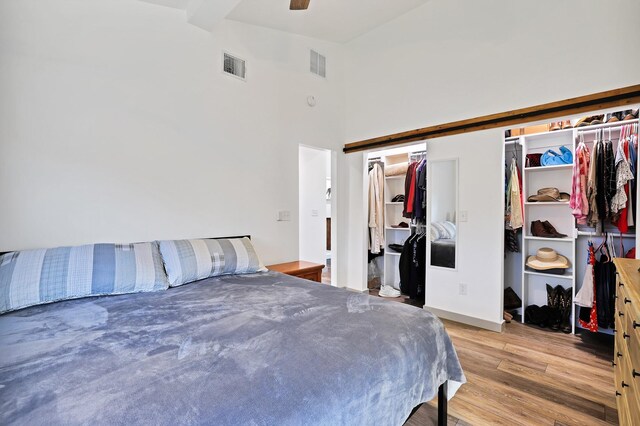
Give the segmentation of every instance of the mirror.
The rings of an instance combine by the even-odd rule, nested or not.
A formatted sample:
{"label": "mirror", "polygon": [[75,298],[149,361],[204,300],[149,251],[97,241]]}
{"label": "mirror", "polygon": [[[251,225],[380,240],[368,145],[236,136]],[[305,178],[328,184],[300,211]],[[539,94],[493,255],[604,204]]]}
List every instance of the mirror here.
{"label": "mirror", "polygon": [[458,204],[457,200],[458,186],[458,159],[453,159],[432,161],[429,165],[430,193],[429,199],[430,205],[430,266],[455,269],[457,257],[456,253],[458,220],[457,215]]}

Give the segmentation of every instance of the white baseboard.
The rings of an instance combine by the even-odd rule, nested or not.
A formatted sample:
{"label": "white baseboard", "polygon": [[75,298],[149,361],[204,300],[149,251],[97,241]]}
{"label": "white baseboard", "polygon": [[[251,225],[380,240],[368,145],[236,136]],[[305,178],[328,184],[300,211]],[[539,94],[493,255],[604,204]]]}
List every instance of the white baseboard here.
{"label": "white baseboard", "polygon": [[424,308],[438,317],[449,320],[477,327],[496,332],[503,332],[504,321],[497,323],[490,321],[464,315],[431,307],[425,305]]}

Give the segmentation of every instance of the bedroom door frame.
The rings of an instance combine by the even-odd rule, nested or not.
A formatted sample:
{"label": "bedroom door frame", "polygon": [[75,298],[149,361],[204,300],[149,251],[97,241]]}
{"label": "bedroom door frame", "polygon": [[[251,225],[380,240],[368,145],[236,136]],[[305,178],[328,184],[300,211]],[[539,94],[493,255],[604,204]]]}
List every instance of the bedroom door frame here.
{"label": "bedroom door frame", "polygon": [[[324,206],[323,212],[317,211],[318,215],[326,218],[326,208],[329,207],[330,213],[328,217],[331,221],[330,228],[330,245],[329,256],[331,269],[330,280],[330,285],[337,286],[338,266],[338,254],[337,247],[338,243],[337,234],[337,200],[339,192],[337,182],[337,151],[321,147],[304,144],[299,144],[298,150],[299,154],[303,149],[321,152],[327,154],[327,165],[330,169],[328,175],[323,173],[322,180],[326,183],[326,179],[330,179],[331,194]],[[299,235],[299,259],[315,261],[315,259],[303,259],[300,252],[302,252],[300,243],[302,230],[302,214],[310,214],[310,212],[302,212],[301,207],[302,201],[299,197],[298,204],[299,216],[299,225],[298,229]],[[298,177],[299,191],[301,191],[302,181],[302,176],[299,163]],[[326,265],[327,258],[325,255],[324,264]]]}

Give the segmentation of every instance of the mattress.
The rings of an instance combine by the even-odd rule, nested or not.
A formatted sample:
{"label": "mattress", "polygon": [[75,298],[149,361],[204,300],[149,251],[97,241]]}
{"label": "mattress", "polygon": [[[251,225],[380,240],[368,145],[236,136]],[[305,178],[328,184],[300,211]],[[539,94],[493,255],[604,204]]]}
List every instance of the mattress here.
{"label": "mattress", "polygon": [[202,280],[162,292],[87,298],[32,307],[0,316],[0,425],[90,424],[95,425],[147,424],[160,425],[194,424],[291,425],[309,424],[330,425],[401,425],[417,404],[433,399],[440,384],[448,380],[453,384],[466,382],[454,349],[439,319],[421,309],[272,272],[255,274],[226,276]]}
{"label": "mattress", "polygon": [[431,265],[450,268],[455,268],[455,248],[456,244],[454,239],[439,239],[431,242]]}

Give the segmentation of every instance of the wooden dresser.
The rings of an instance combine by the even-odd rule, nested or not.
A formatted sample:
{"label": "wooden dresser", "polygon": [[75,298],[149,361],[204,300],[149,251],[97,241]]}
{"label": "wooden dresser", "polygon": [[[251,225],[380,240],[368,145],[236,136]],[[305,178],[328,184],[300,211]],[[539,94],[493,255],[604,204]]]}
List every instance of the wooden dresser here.
{"label": "wooden dresser", "polygon": [[325,265],[304,261],[295,261],[272,265],[268,265],[267,269],[313,281],[322,282],[322,270]]}
{"label": "wooden dresser", "polygon": [[614,260],[617,270],[616,301],[614,365],[616,396],[619,421],[621,425],[640,425],[640,271],[640,260],[618,258]]}

